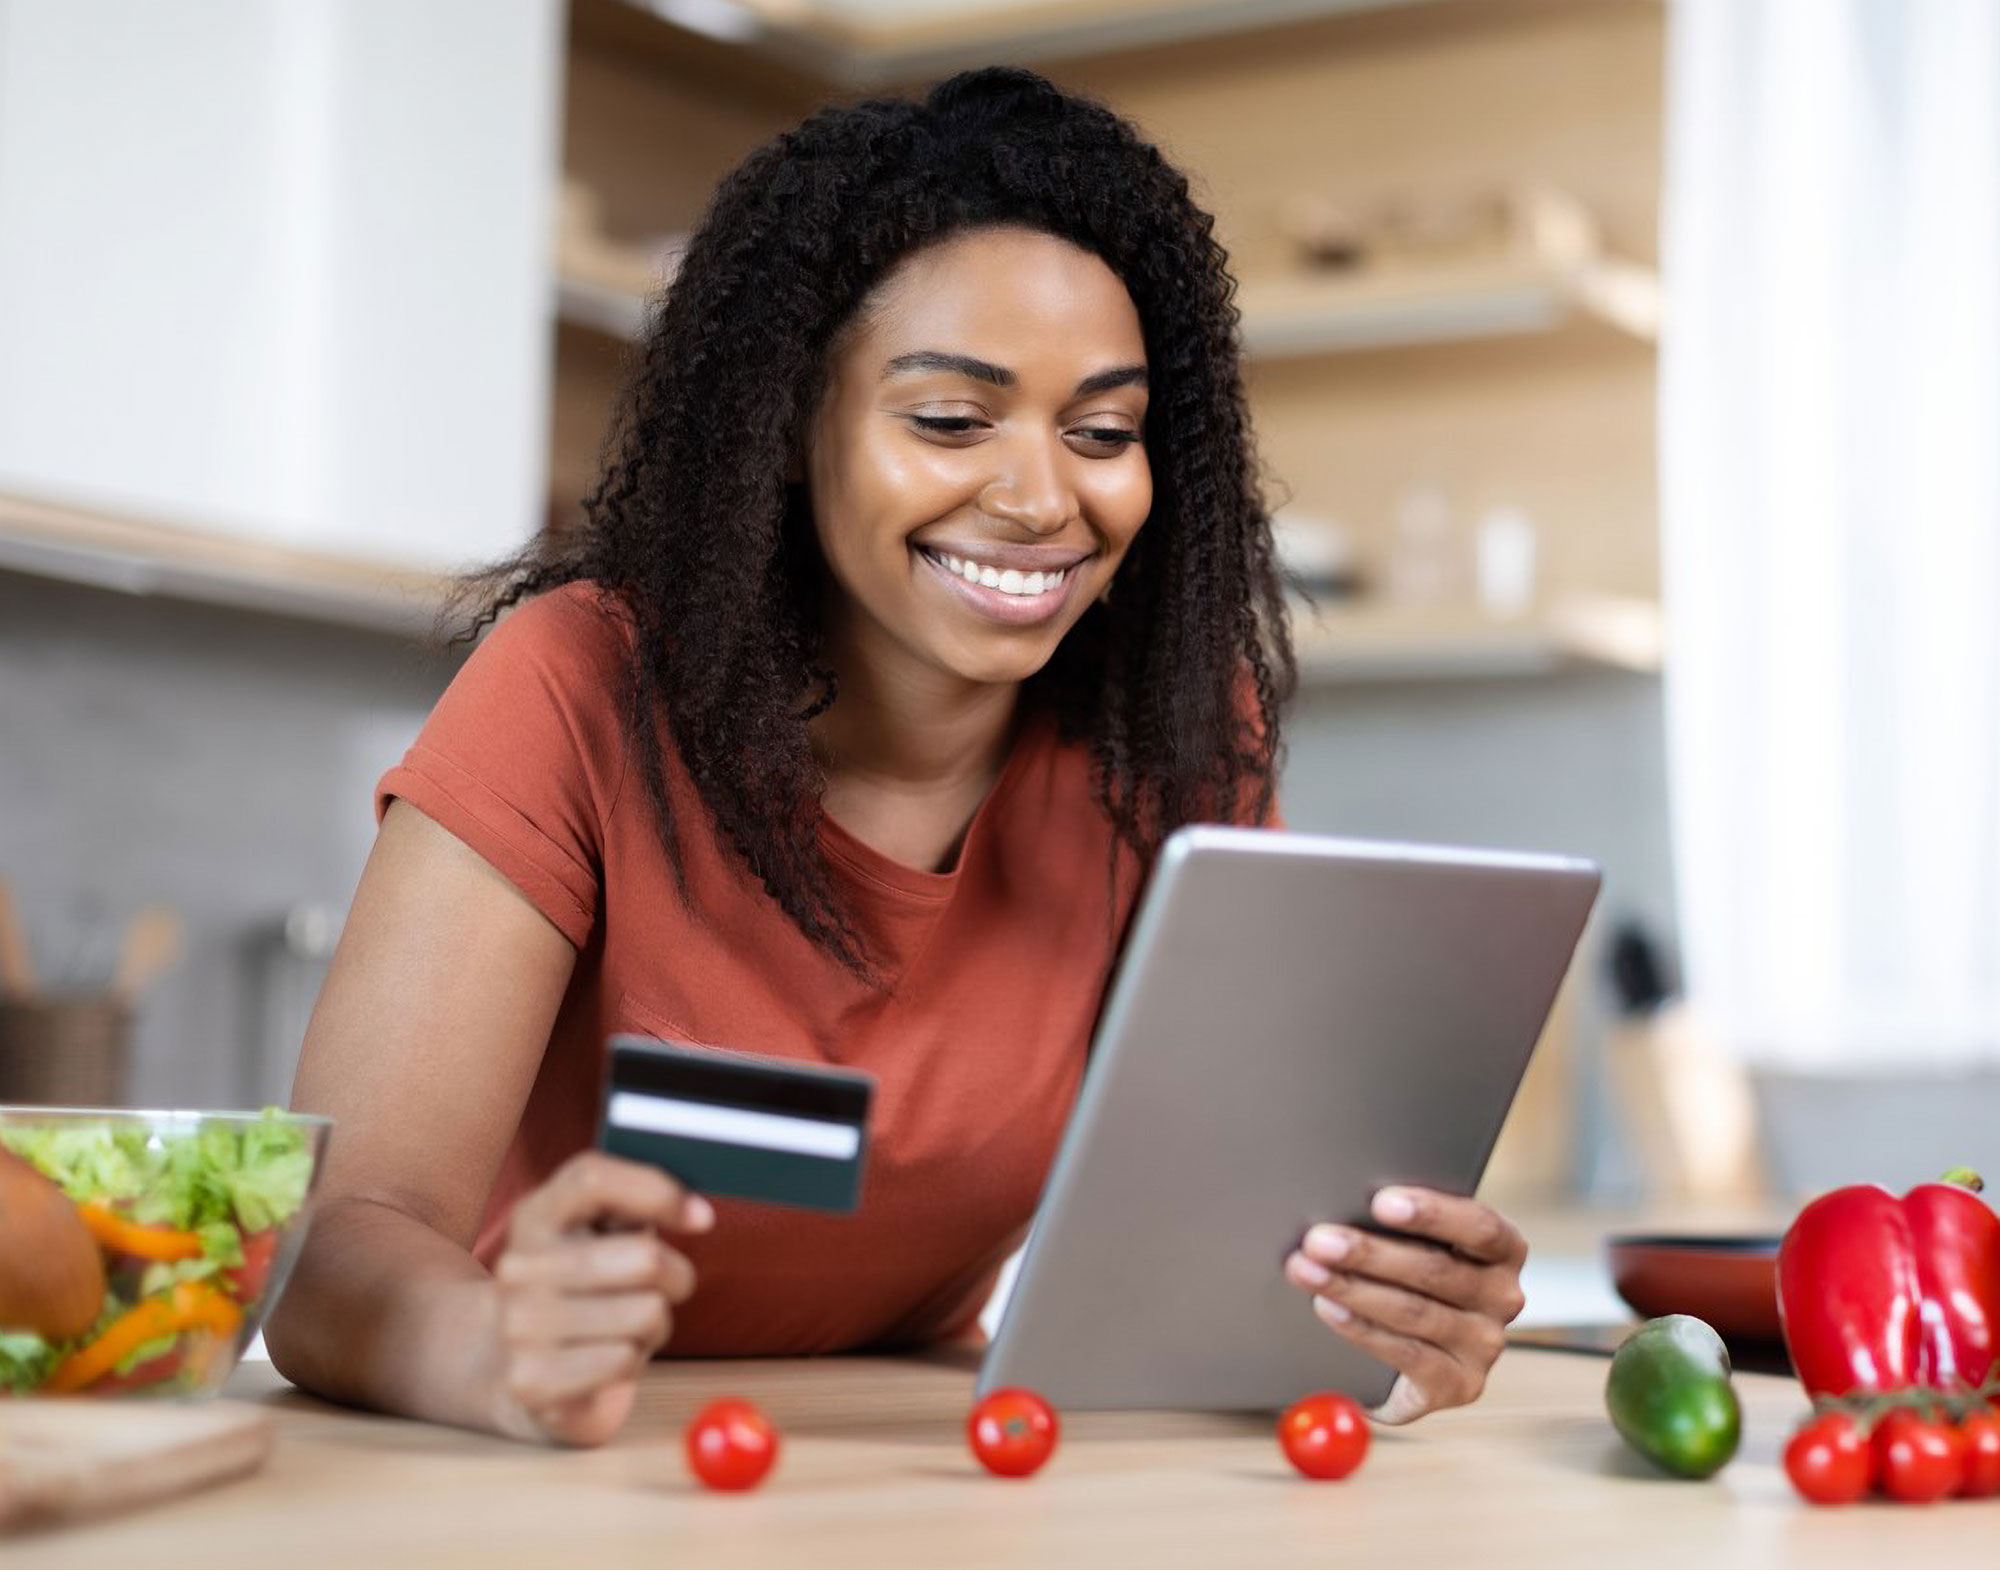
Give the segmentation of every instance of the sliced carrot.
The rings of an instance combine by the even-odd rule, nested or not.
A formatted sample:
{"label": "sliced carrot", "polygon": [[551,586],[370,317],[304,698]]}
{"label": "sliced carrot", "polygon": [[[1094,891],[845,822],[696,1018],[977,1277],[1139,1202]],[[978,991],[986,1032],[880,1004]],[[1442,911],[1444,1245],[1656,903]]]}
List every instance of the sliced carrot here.
{"label": "sliced carrot", "polygon": [[113,1252],[156,1261],[176,1261],[200,1257],[203,1251],[201,1238],[196,1233],[162,1225],[150,1225],[132,1222],[101,1203],[86,1201],[78,1204],[77,1208],[86,1225],[101,1247]]}
{"label": "sliced carrot", "polygon": [[192,1330],[204,1330],[218,1339],[233,1335],[241,1325],[241,1311],[221,1292],[206,1282],[182,1281],[167,1293],[144,1299],[112,1321],[101,1334],[60,1362],[37,1393],[64,1394],[84,1389],[113,1370],[123,1360],[148,1342]]}

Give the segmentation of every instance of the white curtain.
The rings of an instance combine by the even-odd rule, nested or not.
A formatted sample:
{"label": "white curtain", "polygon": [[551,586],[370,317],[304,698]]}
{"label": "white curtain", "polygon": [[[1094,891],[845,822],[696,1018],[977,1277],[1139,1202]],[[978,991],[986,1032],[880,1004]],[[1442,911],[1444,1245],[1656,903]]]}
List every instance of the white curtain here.
{"label": "white curtain", "polygon": [[1662,349],[1661,441],[1669,750],[1689,999],[1719,1041],[1747,1063],[1828,1070],[1930,1069],[2000,1062],[2000,267],[2000,4],[1993,0],[1679,0],[1671,7],[1664,254],[1668,322]]}

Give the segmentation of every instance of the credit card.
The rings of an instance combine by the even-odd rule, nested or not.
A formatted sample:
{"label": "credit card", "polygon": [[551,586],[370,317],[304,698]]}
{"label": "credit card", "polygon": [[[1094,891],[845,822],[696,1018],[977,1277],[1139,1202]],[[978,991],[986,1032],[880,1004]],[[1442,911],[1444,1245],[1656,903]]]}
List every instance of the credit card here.
{"label": "credit card", "polygon": [[697,1193],[851,1213],[859,1203],[874,1081],[861,1072],[757,1058],[695,1045],[621,1034],[611,1038],[609,1071],[599,1127],[599,1147],[612,1154],[658,1166]]}

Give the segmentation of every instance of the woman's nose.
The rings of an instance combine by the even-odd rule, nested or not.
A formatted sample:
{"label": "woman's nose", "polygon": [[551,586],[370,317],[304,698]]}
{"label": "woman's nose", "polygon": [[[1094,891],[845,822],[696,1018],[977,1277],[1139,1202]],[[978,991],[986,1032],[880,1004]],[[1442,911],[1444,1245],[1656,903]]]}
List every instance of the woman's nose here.
{"label": "woman's nose", "polygon": [[1077,512],[1074,495],[1063,481],[1057,457],[1036,446],[1018,448],[1008,454],[1008,462],[987,483],[978,496],[979,508],[991,517],[1039,533],[1054,533],[1071,521]]}

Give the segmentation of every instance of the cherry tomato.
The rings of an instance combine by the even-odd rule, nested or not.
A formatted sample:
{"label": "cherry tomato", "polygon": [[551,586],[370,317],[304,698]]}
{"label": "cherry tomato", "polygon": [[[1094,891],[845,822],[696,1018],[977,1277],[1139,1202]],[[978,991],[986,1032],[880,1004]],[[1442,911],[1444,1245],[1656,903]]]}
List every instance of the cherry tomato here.
{"label": "cherry tomato", "polygon": [[1347,1477],[1360,1466],[1368,1449],[1371,1435],[1361,1406],[1343,1394],[1327,1392],[1307,1396],[1286,1410],[1279,1419],[1278,1434],[1285,1455],[1300,1473],[1314,1479],[1335,1480]]}
{"label": "cherry tomato", "polygon": [[725,1491],[743,1491],[759,1485],[777,1460],[780,1443],[778,1431],[753,1403],[739,1398],[723,1398],[711,1402],[698,1413],[685,1431],[685,1443],[689,1467],[707,1488]]}
{"label": "cherry tomato", "polygon": [[1832,1411],[1801,1424],[1786,1446],[1783,1457],[1785,1470],[1796,1491],[1811,1503],[1824,1505],[1845,1504],[1861,1498],[1869,1489],[1871,1462],[1869,1442],[1850,1415]]}
{"label": "cherry tomato", "polygon": [[240,1242],[244,1262],[223,1272],[222,1279],[226,1289],[237,1302],[246,1306],[253,1306],[263,1296],[278,1242],[278,1230],[274,1227],[243,1235]]}
{"label": "cherry tomato", "polygon": [[1984,1498],[2000,1494],[2000,1416],[1992,1412],[1982,1412],[1965,1417],[1958,1426],[1962,1441],[1961,1478],[1957,1492],[1963,1497]]}
{"label": "cherry tomato", "polygon": [[1029,1390],[1009,1387],[993,1391],[976,1403],[967,1419],[967,1441],[980,1464],[991,1474],[1009,1478],[1030,1476],[1044,1465],[1056,1448],[1060,1426],[1054,1410],[1040,1396]]}
{"label": "cherry tomato", "polygon": [[1875,1428],[1871,1443],[1875,1481],[1890,1498],[1907,1503],[1929,1503],[1946,1497],[1960,1485],[1962,1441],[1955,1429],[1908,1410],[1898,1410],[1885,1417]]}

